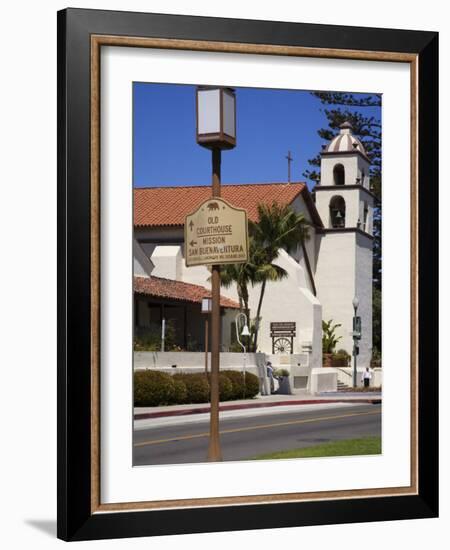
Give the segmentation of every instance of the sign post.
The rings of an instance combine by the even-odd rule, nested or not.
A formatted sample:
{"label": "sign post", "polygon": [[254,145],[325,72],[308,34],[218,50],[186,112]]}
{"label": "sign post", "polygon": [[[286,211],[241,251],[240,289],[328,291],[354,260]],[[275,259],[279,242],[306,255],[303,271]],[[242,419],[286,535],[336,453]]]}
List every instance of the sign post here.
{"label": "sign post", "polygon": [[272,354],[279,353],[287,353],[293,354],[293,340],[296,335],[296,322],[270,322],[270,335],[272,339]]}
{"label": "sign post", "polygon": [[248,248],[248,229],[247,212],[243,209],[234,207],[220,197],[220,149],[213,149],[213,167],[212,198],[205,201],[192,213],[186,216],[184,227],[185,257],[186,266],[210,265],[212,269],[211,346],[211,375],[210,382],[211,394],[210,398],[211,406],[210,435],[208,453],[208,460],[213,461],[221,460],[219,433],[219,381],[220,359],[220,264],[235,263],[242,263],[248,261],[249,252]]}
{"label": "sign post", "polygon": [[187,266],[202,265],[211,265],[212,302],[211,319],[211,376],[210,380],[211,398],[210,434],[208,452],[208,461],[221,461],[219,433],[219,379],[220,357],[220,264],[246,262],[248,243],[229,243],[231,238],[229,229],[221,228],[224,224],[220,214],[222,201],[219,200],[221,187],[221,151],[234,148],[236,144],[236,101],[234,89],[222,87],[197,87],[196,99],[197,107],[196,128],[197,144],[212,150],[212,196],[213,200],[207,201],[208,211],[205,218],[201,208],[185,219],[185,258]]}
{"label": "sign post", "polygon": [[248,261],[248,231],[247,214],[245,210],[234,207],[224,200],[216,196],[200,204],[196,211],[188,215],[185,220],[185,256],[186,266],[211,265],[233,263],[239,263]]}

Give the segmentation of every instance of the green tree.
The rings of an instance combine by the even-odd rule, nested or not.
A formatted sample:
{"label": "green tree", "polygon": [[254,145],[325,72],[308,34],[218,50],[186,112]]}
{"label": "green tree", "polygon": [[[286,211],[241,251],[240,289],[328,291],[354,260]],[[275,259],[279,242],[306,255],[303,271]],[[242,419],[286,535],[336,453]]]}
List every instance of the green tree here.
{"label": "green tree", "polygon": [[248,320],[250,320],[249,297],[249,286],[255,284],[256,280],[256,272],[258,268],[257,264],[258,252],[254,239],[250,236],[249,245],[249,261],[245,263],[233,264],[225,264],[221,266],[220,275],[221,285],[228,289],[234,282],[236,285],[240,307],[240,311],[245,313]]}
{"label": "green tree", "polygon": [[374,287],[373,290],[373,308],[372,312],[373,334],[373,349],[378,352],[381,352],[381,292],[378,288]]}
{"label": "green tree", "polygon": [[[279,281],[287,276],[286,271],[273,262],[278,258],[280,249],[284,249],[289,253],[297,249],[301,244],[308,266],[309,261],[304,243],[309,238],[308,223],[302,213],[297,213],[288,205],[282,205],[275,202],[271,204],[258,204],[258,219],[256,223],[251,223],[250,228],[256,247],[255,263],[257,267],[254,282],[261,283],[261,287],[256,314],[252,346],[253,351],[257,351],[257,344],[262,305],[268,281]],[[312,278],[312,272],[308,273]]]}
{"label": "green tree", "polygon": [[322,321],[322,353],[334,353],[336,346],[338,342],[342,337],[340,336],[336,336],[336,329],[342,326],[341,324],[333,324],[333,320],[331,319],[328,321]]}
{"label": "green tree", "polygon": [[[382,163],[381,158],[382,136],[381,120],[375,116],[367,114],[367,108],[381,107],[381,95],[375,94],[361,96],[349,93],[331,92],[315,92],[311,93],[323,104],[331,107],[322,109],[328,121],[328,127],[319,129],[318,134],[323,140],[330,141],[336,134],[342,122],[349,121],[352,125],[353,131],[362,142],[371,162],[370,172],[371,182],[371,190],[375,196],[374,203],[373,230],[373,270],[372,274],[373,290],[373,344],[381,351],[381,302],[382,268],[381,236],[382,232]],[[316,184],[320,179],[320,154],[307,162],[312,167],[302,174]],[[376,301],[379,300],[379,308]]]}

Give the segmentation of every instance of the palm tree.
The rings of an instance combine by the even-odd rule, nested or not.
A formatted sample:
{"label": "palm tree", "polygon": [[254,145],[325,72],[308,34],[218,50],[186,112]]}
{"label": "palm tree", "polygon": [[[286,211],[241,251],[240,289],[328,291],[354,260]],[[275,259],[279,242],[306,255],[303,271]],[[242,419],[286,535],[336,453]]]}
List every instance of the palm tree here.
{"label": "palm tree", "polygon": [[250,228],[258,253],[258,268],[255,273],[255,281],[261,283],[261,290],[258,303],[256,318],[256,324],[252,348],[256,352],[260,317],[267,281],[278,281],[287,276],[286,271],[273,263],[279,255],[279,249],[285,249],[289,254],[301,244],[313,289],[315,289],[312,274],[304,243],[309,238],[308,223],[302,213],[297,213],[288,205],[282,205],[274,201],[271,205],[265,204],[258,205],[258,219],[256,223],[251,222]]}
{"label": "palm tree", "polygon": [[236,283],[237,290],[240,308],[246,315],[250,325],[249,294],[248,287],[255,284],[256,280],[256,273],[258,268],[255,262],[255,257],[259,253],[256,249],[254,238],[250,237],[249,242],[249,261],[245,263],[233,264],[225,264],[221,266],[220,276],[221,280],[221,285],[227,288]]}

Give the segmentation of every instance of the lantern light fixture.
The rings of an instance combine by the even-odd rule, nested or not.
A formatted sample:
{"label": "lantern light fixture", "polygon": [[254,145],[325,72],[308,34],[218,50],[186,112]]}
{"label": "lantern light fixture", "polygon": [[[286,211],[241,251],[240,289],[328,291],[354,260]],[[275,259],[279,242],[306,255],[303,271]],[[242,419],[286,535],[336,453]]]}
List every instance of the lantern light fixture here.
{"label": "lantern light fixture", "polygon": [[201,307],[201,312],[206,314],[211,313],[212,307],[212,298],[210,297],[204,297],[202,298]]}
{"label": "lantern light fixture", "polygon": [[197,143],[202,146],[211,149],[231,149],[235,147],[236,143],[236,104],[235,91],[231,88],[223,87],[199,86],[196,93],[197,115]]}

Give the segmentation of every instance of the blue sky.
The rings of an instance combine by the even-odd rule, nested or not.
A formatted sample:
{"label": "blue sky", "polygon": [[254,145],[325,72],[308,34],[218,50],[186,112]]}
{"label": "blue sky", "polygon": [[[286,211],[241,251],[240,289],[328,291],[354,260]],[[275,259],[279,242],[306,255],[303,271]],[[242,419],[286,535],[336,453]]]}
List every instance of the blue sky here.
{"label": "blue sky", "polygon": [[[291,181],[303,181],[302,172],[308,167],[307,160],[315,156],[321,149],[322,142],[316,130],[327,125],[321,102],[306,91],[302,91],[244,88],[236,88],[237,122],[237,147],[222,154],[222,183],[287,182],[287,151],[291,151],[293,159],[291,166]],[[139,187],[197,185],[208,185],[211,181],[211,152],[197,144],[195,138],[195,86],[166,84],[134,83],[133,88],[134,128],[133,153],[134,166],[133,185]],[[364,108],[364,113],[380,116],[379,109]]]}

